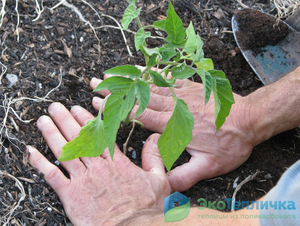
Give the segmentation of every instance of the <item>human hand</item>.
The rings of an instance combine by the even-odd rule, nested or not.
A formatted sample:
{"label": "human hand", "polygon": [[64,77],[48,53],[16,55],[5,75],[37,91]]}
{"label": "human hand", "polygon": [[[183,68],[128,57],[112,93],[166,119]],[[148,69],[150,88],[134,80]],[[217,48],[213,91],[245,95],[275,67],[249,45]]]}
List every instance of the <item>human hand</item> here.
{"label": "human hand", "polygon": [[[193,138],[186,148],[191,157],[189,162],[179,166],[167,173],[169,181],[173,191],[183,191],[188,189],[196,183],[201,180],[213,177],[227,173],[235,169],[245,162],[250,155],[253,148],[257,143],[248,116],[250,106],[244,103],[244,98],[234,93],[235,103],[232,107],[230,114],[221,128],[216,132],[214,120],[214,100],[212,95],[206,106],[204,103],[203,85],[187,80],[176,80],[177,87],[174,90],[177,96],[185,101],[194,117],[195,121],[193,132]],[[172,114],[173,106],[173,101],[172,94],[169,88],[162,88],[151,85],[151,96],[149,104],[147,108],[137,119],[143,123],[146,129],[157,132],[162,133],[166,125]],[[97,97],[93,98],[93,106],[98,110],[103,100]],[[102,81],[98,79],[92,79],[90,85],[93,90]],[[105,96],[109,94],[108,90],[98,92]],[[133,117],[137,107],[133,111],[132,117]]]}
{"label": "human hand", "polygon": [[[159,209],[163,209],[164,198],[170,194],[170,186],[166,177],[163,163],[160,156],[156,145],[159,135],[154,133],[146,142],[142,154],[142,163],[143,169],[135,165],[115,147],[114,158],[112,162],[108,149],[107,148],[101,156],[92,158],[86,157],[60,163],[67,171],[70,177],[68,178],[54,165],[49,162],[42,154],[32,147],[28,147],[30,164],[43,174],[45,179],[58,195],[66,213],[69,218],[74,225],[114,225],[141,209],[148,208]],[[69,141],[75,138],[83,125],[94,117],[84,109],[78,106],[74,106],[70,112],[60,103],[54,103],[49,106],[49,113],[53,121],[47,116],[42,116],[37,120],[37,125],[46,141],[56,158],[60,156],[63,146]]]}

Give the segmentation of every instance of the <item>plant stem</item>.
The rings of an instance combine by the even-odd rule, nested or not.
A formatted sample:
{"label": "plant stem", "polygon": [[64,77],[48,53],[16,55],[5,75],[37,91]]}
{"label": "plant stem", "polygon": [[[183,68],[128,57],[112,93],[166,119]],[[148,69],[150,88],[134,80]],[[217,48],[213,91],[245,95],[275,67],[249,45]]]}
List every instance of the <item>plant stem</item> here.
{"label": "plant stem", "polygon": [[148,70],[152,69],[150,68],[152,67],[146,67],[144,71],[143,71],[141,75],[142,77],[142,81],[145,81],[146,82],[149,76]]}
{"label": "plant stem", "polygon": [[[167,66],[163,68],[160,72],[161,75],[163,73],[168,69],[173,65],[167,65]],[[164,77],[165,77],[165,76],[164,75]]]}
{"label": "plant stem", "polygon": [[136,19],[139,29],[142,29],[143,27],[139,18],[140,17],[136,17]]}
{"label": "plant stem", "polygon": [[157,62],[157,64],[161,64],[172,65],[176,65],[176,66],[180,64],[180,63],[168,61],[159,61],[161,62]]}
{"label": "plant stem", "polygon": [[103,101],[101,105],[98,113],[98,118],[100,116],[101,118],[101,113],[102,115],[104,105],[111,94],[110,94],[106,96]]}

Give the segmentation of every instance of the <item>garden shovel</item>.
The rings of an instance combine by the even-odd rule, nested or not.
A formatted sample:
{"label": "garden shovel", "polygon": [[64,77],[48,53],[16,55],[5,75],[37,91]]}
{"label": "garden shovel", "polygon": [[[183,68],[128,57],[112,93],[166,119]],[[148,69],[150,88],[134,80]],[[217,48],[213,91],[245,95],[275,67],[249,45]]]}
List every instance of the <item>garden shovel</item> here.
{"label": "garden shovel", "polygon": [[[267,45],[261,47],[261,51],[258,55],[253,49],[246,49],[240,45],[243,40],[240,39],[247,36],[247,28],[240,29],[243,24],[238,24],[237,14],[232,19],[232,26],[233,32],[236,42],[242,53],[247,61],[264,85],[271,84],[295,69],[300,66],[300,32],[293,29],[292,27],[299,28],[297,21],[299,21],[300,13],[298,12],[294,17],[289,19],[289,25],[283,21],[282,22],[288,25],[288,35],[280,41],[274,45],[267,44]],[[270,17],[267,13],[263,16]],[[237,35],[238,31],[240,33]]]}

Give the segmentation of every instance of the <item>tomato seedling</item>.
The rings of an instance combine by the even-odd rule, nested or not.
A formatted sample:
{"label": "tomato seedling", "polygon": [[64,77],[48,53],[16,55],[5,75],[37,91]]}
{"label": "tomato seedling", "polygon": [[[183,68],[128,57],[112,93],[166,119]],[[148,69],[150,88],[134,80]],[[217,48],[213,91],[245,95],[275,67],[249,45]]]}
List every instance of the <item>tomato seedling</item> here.
{"label": "tomato seedling", "polygon": [[[199,35],[196,34],[192,23],[185,29],[182,22],[176,13],[170,1],[166,19],[154,22],[153,25],[142,26],[139,17],[141,8],[137,9],[135,4],[137,0],[128,0],[129,5],[126,10],[123,17],[122,23],[123,29],[128,29],[129,24],[135,19],[140,28],[134,36],[136,50],[142,52],[145,58],[146,67],[141,70],[135,66],[129,65],[118,66],[105,71],[104,74],[116,75],[106,79],[98,85],[94,91],[99,91],[107,89],[112,93],[104,99],[106,100],[104,112],[102,106],[97,117],[87,123],[81,130],[78,137],[66,144],[59,159],[61,161],[65,161],[81,157],[95,157],[101,155],[106,148],[108,147],[112,159],[113,157],[117,132],[122,122],[127,123],[135,121],[137,117],[143,113],[147,106],[150,98],[150,89],[149,85],[153,84],[159,87],[167,87],[172,91],[174,103],[173,112],[163,132],[158,141],[158,148],[167,170],[170,170],[174,162],[176,161],[192,138],[192,131],[194,123],[194,118],[187,105],[182,99],[177,98],[173,89],[176,79],[186,79],[196,74],[200,76],[204,87],[205,103],[206,105],[213,91],[215,106],[215,119],[216,131],[221,127],[229,113],[234,100],[231,87],[229,82],[222,71],[215,70],[211,59],[205,58],[202,47],[203,43]],[[151,48],[147,47],[146,42],[151,35],[148,29],[157,29],[165,32],[167,36],[163,45],[159,47]],[[138,109],[135,114],[134,119],[129,118],[133,108],[138,101]],[[151,70],[155,66],[164,67],[159,71]],[[170,71],[172,78],[166,78]]]}

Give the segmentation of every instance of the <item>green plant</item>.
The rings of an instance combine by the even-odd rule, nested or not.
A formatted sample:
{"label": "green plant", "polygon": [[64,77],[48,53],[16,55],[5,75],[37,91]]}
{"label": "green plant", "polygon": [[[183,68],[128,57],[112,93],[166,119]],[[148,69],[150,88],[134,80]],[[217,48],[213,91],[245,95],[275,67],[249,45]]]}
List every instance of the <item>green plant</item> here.
{"label": "green plant", "polygon": [[[101,155],[108,146],[112,159],[117,132],[120,126],[121,122],[126,123],[134,121],[144,111],[148,104],[150,97],[150,83],[160,87],[169,87],[173,94],[174,106],[173,113],[165,128],[158,142],[158,147],[164,163],[167,169],[170,170],[173,164],[180,155],[192,138],[192,131],[194,123],[194,119],[185,102],[181,99],[177,98],[173,89],[176,79],[184,79],[189,78],[196,73],[201,77],[204,89],[205,97],[205,105],[208,101],[213,90],[215,105],[215,117],[216,131],[221,127],[229,113],[231,106],[234,102],[231,87],[223,72],[214,69],[212,59],[204,58],[204,54],[202,49],[203,43],[200,37],[195,33],[192,22],[185,30],[182,22],[176,13],[170,1],[166,20],[157,21],[150,25],[143,27],[138,17],[141,9],[136,9],[135,4],[137,0],[127,0],[129,4],[123,16],[122,25],[126,30],[134,18],[139,25],[139,29],[135,36],[135,48],[143,53],[145,57],[146,65],[145,69],[141,70],[131,65],[118,66],[103,72],[106,74],[118,75],[106,79],[96,87],[95,91],[107,89],[112,93],[106,99],[105,108],[102,115],[103,105],[101,108],[97,117],[86,124],[80,132],[78,137],[64,146],[62,154],[59,158],[60,162],[80,157],[93,157]],[[164,44],[160,47],[152,48],[148,48],[146,44],[146,39],[150,37],[151,33],[145,30],[151,28],[158,29],[166,33],[167,37]],[[135,115],[135,119],[130,119],[131,111],[137,102],[139,107]],[[164,66],[162,70],[158,72],[151,68],[157,65]],[[168,72],[171,72],[172,78],[167,78]]]}

